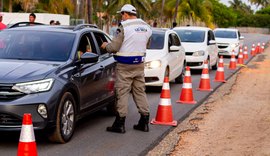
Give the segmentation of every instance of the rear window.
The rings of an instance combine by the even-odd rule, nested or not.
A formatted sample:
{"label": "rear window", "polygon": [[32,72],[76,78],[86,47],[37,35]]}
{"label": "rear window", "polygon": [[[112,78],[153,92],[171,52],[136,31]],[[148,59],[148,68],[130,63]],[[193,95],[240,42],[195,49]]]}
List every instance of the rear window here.
{"label": "rear window", "polygon": [[153,31],[151,38],[150,44],[148,48],[146,49],[163,49],[164,45],[164,42],[165,32],[163,32]]}
{"label": "rear window", "polygon": [[217,30],[219,31],[214,31],[215,37],[220,38],[232,38],[236,39],[237,37],[237,33],[234,31],[223,31]]}
{"label": "rear window", "polygon": [[72,49],[75,36],[74,34],[70,34],[57,32],[45,32],[39,31],[41,32],[33,31],[2,31],[0,34],[0,59],[10,59],[31,60],[54,61],[65,61],[68,59]]}
{"label": "rear window", "polygon": [[204,42],[205,38],[205,31],[195,30],[175,30],[174,29],[175,33],[176,31],[181,40],[181,42]]}

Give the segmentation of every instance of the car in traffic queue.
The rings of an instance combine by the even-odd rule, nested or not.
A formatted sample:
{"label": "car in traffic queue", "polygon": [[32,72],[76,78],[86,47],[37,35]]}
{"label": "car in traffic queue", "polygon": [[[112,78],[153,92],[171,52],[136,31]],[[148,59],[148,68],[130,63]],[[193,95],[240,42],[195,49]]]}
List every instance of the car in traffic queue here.
{"label": "car in traffic queue", "polygon": [[241,45],[242,47],[244,43],[244,37],[242,36],[241,35],[238,29],[230,28],[217,28],[213,30],[216,38],[217,45],[218,47],[219,55],[230,56],[231,56],[232,52],[233,50],[235,54],[237,56],[238,56]]}
{"label": "car in traffic queue", "polygon": [[186,61],[185,60],[185,51],[177,34],[177,33],[169,29],[153,28],[151,39],[146,51],[145,64],[145,82],[146,86],[162,86],[164,81],[164,77],[169,77],[169,81],[174,81],[177,83],[183,83],[183,77],[184,79]]}
{"label": "car in traffic queue", "polygon": [[22,120],[24,113],[31,113],[34,130],[45,130],[50,140],[54,142],[65,143],[71,139],[78,120],[88,114],[106,107],[112,111],[115,99],[115,93],[112,84],[112,80],[115,70],[115,61],[112,55],[99,48],[104,41],[111,42],[110,36],[105,33],[93,25],[84,24],[75,26],[18,26],[3,30],[0,34],[0,127],[0,131],[19,131],[22,126]]}
{"label": "car in traffic queue", "polygon": [[188,26],[184,27],[176,27],[172,29],[180,36],[181,42],[185,50],[186,59],[187,65],[188,66],[192,69],[203,69],[203,67],[204,61],[208,60],[208,65],[209,69],[213,69],[215,70],[217,69],[218,61],[218,49],[216,44],[215,37],[213,31],[209,28],[205,27]]}

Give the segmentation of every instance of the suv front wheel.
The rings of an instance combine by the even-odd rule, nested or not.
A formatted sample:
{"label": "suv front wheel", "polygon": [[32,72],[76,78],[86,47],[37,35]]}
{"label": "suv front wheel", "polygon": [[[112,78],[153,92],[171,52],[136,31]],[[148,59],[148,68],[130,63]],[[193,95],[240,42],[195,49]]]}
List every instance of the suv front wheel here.
{"label": "suv front wheel", "polygon": [[74,132],[76,120],[75,101],[71,93],[67,92],[62,96],[62,97],[59,105],[57,110],[56,125],[56,126],[52,134],[49,136],[49,140],[53,142],[64,143],[68,142],[71,138]]}

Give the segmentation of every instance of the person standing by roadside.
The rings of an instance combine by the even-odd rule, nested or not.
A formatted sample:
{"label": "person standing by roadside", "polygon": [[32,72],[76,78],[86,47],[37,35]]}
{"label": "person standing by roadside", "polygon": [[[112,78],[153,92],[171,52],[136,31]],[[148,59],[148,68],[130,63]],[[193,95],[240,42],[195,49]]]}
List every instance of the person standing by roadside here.
{"label": "person standing by roadside", "polygon": [[5,30],[7,26],[3,23],[2,22],[3,18],[3,14],[1,12],[0,15],[0,30],[1,32],[4,28]]}
{"label": "person standing by roadside", "polygon": [[147,45],[152,34],[151,27],[141,19],[138,19],[137,16],[136,8],[129,4],[125,4],[118,13],[121,13],[122,21],[118,28],[118,33],[113,39],[111,43],[104,42],[101,46],[101,48],[106,49],[110,53],[117,53],[113,56],[117,62],[116,69],[116,94],[117,98],[116,111],[117,111],[115,121],[111,127],[107,127],[107,131],[119,133],[125,133],[125,120],[127,115],[128,109],[128,103],[129,93],[131,92],[139,112],[141,116],[139,122],[133,128],[136,130],[147,132],[149,131],[149,113],[150,115],[149,106],[145,91],[144,68],[144,63],[143,63]]}
{"label": "person standing by roadside", "polygon": [[32,12],[29,16],[29,21],[30,23],[34,23],[36,18],[36,15],[33,13]]}

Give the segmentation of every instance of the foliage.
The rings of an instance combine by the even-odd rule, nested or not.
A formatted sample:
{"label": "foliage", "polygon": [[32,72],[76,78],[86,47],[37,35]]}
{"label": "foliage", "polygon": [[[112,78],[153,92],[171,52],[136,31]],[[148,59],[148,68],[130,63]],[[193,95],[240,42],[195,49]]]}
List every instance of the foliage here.
{"label": "foliage", "polygon": [[213,5],[212,14],[214,23],[219,27],[227,27],[234,26],[236,25],[237,15],[231,8],[229,8],[223,4],[219,3],[218,0],[211,0],[211,2]]}
{"label": "foliage", "polygon": [[270,15],[264,14],[256,14],[254,15],[248,15],[243,17],[239,19],[237,24],[238,26],[251,27],[257,27],[270,28]]}
{"label": "foliage", "polygon": [[256,14],[266,14],[270,15],[270,6],[268,7],[267,7],[256,12]]}

